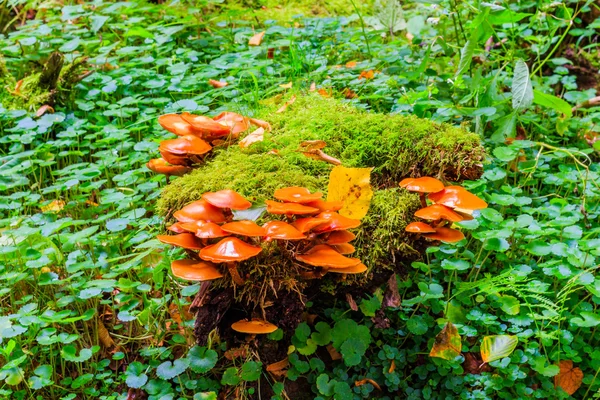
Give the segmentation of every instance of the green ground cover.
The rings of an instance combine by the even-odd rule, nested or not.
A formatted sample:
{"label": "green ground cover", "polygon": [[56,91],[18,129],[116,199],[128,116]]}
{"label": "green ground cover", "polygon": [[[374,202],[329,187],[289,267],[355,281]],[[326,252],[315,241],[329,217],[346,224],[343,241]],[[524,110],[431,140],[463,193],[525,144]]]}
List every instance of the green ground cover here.
{"label": "green ground cover", "polygon": [[[212,399],[221,398],[416,399],[571,398],[555,384],[560,362],[572,361],[583,377],[572,398],[600,397],[598,337],[600,282],[596,275],[600,253],[600,186],[597,133],[600,109],[592,103],[572,110],[596,95],[598,6],[591,2],[517,2],[512,3],[446,2],[353,2],[224,3],[68,2],[64,4],[0,0],[0,399]],[[159,201],[166,179],[148,172],[144,163],[157,156],[158,141],[171,137],[155,121],[163,113],[185,111],[214,115],[225,110],[268,119],[288,142],[278,144],[290,153],[301,135],[317,131],[332,141],[331,153],[352,165],[363,166],[390,157],[376,173],[400,179],[415,160],[387,152],[403,151],[412,123],[428,128],[446,122],[436,146],[455,136],[467,138],[469,154],[483,164],[483,176],[463,184],[490,204],[475,220],[459,224],[468,237],[455,245],[431,246],[396,279],[400,302],[389,302],[385,287],[356,298],[357,312],[341,300],[327,309],[306,307],[317,317],[315,324],[301,323],[290,339],[274,333],[268,341],[291,340],[287,379],[278,382],[252,353],[231,360],[225,356],[226,344],[214,335],[207,346],[196,346],[188,307],[200,287],[173,279],[168,265],[182,254],[153,239],[164,230],[163,212],[179,201],[173,193],[203,171],[176,180]],[[289,168],[289,159],[265,158],[259,152],[275,143],[268,136],[263,143],[229,157],[224,149],[205,167],[217,174],[234,167],[230,159],[264,171],[263,164],[291,181],[299,180],[314,188],[326,185],[325,165],[298,158],[298,171]],[[35,115],[48,97],[32,100],[20,79],[32,80],[55,51],[63,53],[67,67],[87,57],[74,87],[59,85],[53,112]],[[376,194],[365,224],[379,227],[376,238],[358,238],[357,247],[378,241],[372,257],[399,249],[402,236],[392,234],[395,218],[382,222],[378,215],[396,215],[387,206],[405,195],[397,188]],[[457,325],[463,352],[453,360],[428,357],[436,336],[448,320]],[[484,364],[479,354],[484,336],[509,335],[518,341],[512,353],[495,348],[496,359]],[[368,142],[382,131],[402,147],[363,148],[355,144],[362,133]],[[295,92],[299,100],[281,115],[270,112]],[[465,158],[452,151],[446,171],[458,170]],[[338,100],[305,95],[312,83]],[[262,46],[249,47],[248,38],[266,30]],[[207,79],[227,80],[227,88],[213,89]],[[343,358],[333,362],[326,346],[339,350]],[[479,140],[485,146],[485,156],[470,143]],[[427,151],[416,140],[414,155]],[[373,70],[372,79],[360,74]],[[579,381],[577,370],[568,377]],[[279,86],[292,82],[292,90]]]}

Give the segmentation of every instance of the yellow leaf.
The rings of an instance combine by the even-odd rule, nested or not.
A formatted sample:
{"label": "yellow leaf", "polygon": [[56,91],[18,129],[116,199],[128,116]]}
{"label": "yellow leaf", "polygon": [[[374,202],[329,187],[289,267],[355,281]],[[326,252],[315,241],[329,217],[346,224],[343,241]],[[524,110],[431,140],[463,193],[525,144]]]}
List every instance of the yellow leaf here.
{"label": "yellow leaf", "polygon": [[252,143],[263,141],[265,129],[261,127],[260,127],[254,131],[247,136],[239,142],[239,147],[244,148],[249,147]]}
{"label": "yellow leaf", "polygon": [[55,213],[59,212],[64,208],[65,204],[66,203],[62,200],[54,200],[45,206],[41,206],[40,208],[42,212],[55,212]]}
{"label": "yellow leaf", "polygon": [[261,43],[264,36],[266,32],[264,31],[263,31],[252,36],[250,39],[248,44],[251,46],[259,46]]}
{"label": "yellow leaf", "polygon": [[436,336],[435,341],[429,355],[432,357],[436,357],[448,360],[452,360],[460,354],[462,349],[462,345],[461,338],[456,327],[451,322],[447,322],[441,332]]}
{"label": "yellow leaf", "polygon": [[370,175],[372,168],[348,168],[338,165],[331,171],[329,184],[327,201],[342,201],[345,205],[337,212],[341,215],[355,219],[361,219],[367,214],[373,193],[370,183]]}
{"label": "yellow leaf", "polygon": [[280,84],[279,87],[284,89],[288,89],[292,88],[293,84],[293,82],[291,82],[284,84]]}

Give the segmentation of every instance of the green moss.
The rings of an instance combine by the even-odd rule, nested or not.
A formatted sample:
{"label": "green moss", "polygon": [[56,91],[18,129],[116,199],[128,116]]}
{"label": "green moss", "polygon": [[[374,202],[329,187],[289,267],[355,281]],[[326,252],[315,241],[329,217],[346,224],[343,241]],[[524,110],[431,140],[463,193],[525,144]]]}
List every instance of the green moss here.
{"label": "green moss", "polygon": [[[376,187],[395,187],[402,177],[426,175],[443,176],[453,181],[463,177],[476,178],[482,173],[479,165],[482,161],[484,153],[477,135],[445,124],[438,124],[414,117],[392,116],[361,111],[338,100],[326,98],[316,95],[299,96],[295,103],[284,113],[274,113],[278,105],[267,106],[257,117],[270,121],[274,130],[266,134],[263,142],[256,143],[246,150],[234,145],[226,149],[216,149],[213,156],[204,166],[185,176],[176,180],[165,188],[158,203],[158,213],[166,215],[192,201],[199,199],[203,192],[228,188],[238,191],[251,201],[260,203],[271,198],[275,189],[287,186],[305,186],[312,190],[326,191],[331,164],[309,158],[297,151],[301,142],[307,140],[323,140],[327,142],[326,153],[340,159],[345,167],[374,167],[373,182]],[[277,154],[269,153],[273,149],[277,150]]]}

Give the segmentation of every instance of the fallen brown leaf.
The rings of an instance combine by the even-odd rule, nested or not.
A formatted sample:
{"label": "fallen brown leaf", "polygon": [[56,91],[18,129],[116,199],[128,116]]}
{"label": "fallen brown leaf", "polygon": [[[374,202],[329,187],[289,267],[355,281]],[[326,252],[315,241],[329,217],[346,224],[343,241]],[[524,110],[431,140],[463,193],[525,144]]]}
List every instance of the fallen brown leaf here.
{"label": "fallen brown leaf", "polygon": [[361,380],[355,381],[355,386],[360,386],[364,385],[368,383],[372,384],[376,389],[381,390],[381,388],[379,384],[373,380],[369,378],[366,378]]}
{"label": "fallen brown leaf", "polygon": [[38,118],[45,114],[47,112],[53,113],[55,112],[53,108],[49,105],[42,105],[36,112],[36,117],[38,117]]}
{"label": "fallen brown leaf", "polygon": [[332,346],[334,345],[328,344],[326,348],[332,360],[338,360],[342,358],[341,354]]}
{"label": "fallen brown leaf", "polygon": [[265,129],[261,127],[260,127],[248,135],[238,143],[241,148],[246,148],[253,144],[254,143],[258,142],[263,141]]}
{"label": "fallen brown leaf", "polygon": [[353,68],[357,66],[357,62],[355,61],[350,61],[345,64],[346,68]]}
{"label": "fallen brown leaf", "polygon": [[213,88],[222,88],[228,86],[228,82],[225,82],[212,79],[209,79],[208,82]]}
{"label": "fallen brown leaf", "polygon": [[296,100],[296,96],[294,94],[290,99],[283,104],[276,112],[277,113],[282,113],[286,111],[289,106],[293,104]]}
{"label": "fallen brown leaf", "polygon": [[248,44],[251,46],[259,46],[261,43],[266,32],[264,31],[263,31],[252,36],[249,40]]}
{"label": "fallen brown leaf", "polygon": [[581,369],[577,367],[573,368],[573,361],[567,360],[561,360],[559,363],[560,372],[554,378],[555,383],[555,387],[561,387],[564,391],[570,395],[573,395],[579,388],[581,386],[584,375]]}
{"label": "fallen brown leaf", "polygon": [[115,344],[107,329],[100,319],[97,320],[97,325],[98,337],[100,342],[105,349],[111,349]]}
{"label": "fallen brown leaf", "polygon": [[362,71],[359,76],[358,79],[368,79],[366,80],[372,79],[374,78],[374,74],[375,74],[374,70],[368,70],[366,71]]}
{"label": "fallen brown leaf", "polygon": [[309,91],[312,92],[316,91],[316,83],[314,82],[312,82],[309,88]]}

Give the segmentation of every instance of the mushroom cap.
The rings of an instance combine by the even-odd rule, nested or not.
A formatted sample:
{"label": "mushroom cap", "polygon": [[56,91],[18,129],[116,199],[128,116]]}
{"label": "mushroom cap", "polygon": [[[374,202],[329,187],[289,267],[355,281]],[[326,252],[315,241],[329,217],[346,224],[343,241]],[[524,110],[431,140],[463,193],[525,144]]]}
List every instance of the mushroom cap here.
{"label": "mushroom cap", "polygon": [[408,224],[405,230],[405,231],[409,232],[418,233],[431,233],[435,232],[435,229],[429,225],[425,223],[421,222],[413,222],[409,224]]}
{"label": "mushroom cap", "polygon": [[305,204],[308,206],[318,208],[320,212],[328,211],[337,211],[341,209],[343,207],[344,203],[343,201],[333,201],[316,200]]}
{"label": "mushroom cap", "polygon": [[307,237],[292,225],[282,221],[271,221],[264,224],[263,227],[266,231],[266,236],[271,239],[286,240],[299,240],[304,239]]}
{"label": "mushroom cap", "polygon": [[430,177],[422,177],[414,179],[410,178],[406,179],[400,182],[400,186],[405,188],[410,191],[417,192],[425,193],[438,192],[444,189],[444,184],[437,179]]}
{"label": "mushroom cap", "polygon": [[200,240],[190,233],[181,233],[176,235],[158,235],[157,239],[163,243],[192,250],[199,250],[204,247]]}
{"label": "mushroom cap", "polygon": [[196,237],[204,239],[224,237],[230,235],[230,233],[223,230],[220,226],[215,223],[202,220],[199,221],[180,223],[182,228],[189,232],[193,233]]}
{"label": "mushroom cap", "polygon": [[201,138],[191,135],[187,135],[180,138],[162,141],[159,146],[159,151],[162,155],[164,152],[176,155],[201,155],[209,152],[212,148],[212,146]]}
{"label": "mushroom cap", "polygon": [[162,158],[167,162],[172,165],[181,166],[186,166],[192,163],[192,160],[189,159],[187,155],[182,155],[170,153],[169,151],[164,150],[160,149],[159,145],[159,150],[161,157]]}
{"label": "mushroom cap", "polygon": [[363,273],[367,271],[367,267],[362,263],[360,263],[355,266],[350,267],[346,268],[331,268],[327,269],[328,274],[329,273],[339,273],[356,274]]}
{"label": "mushroom cap", "polygon": [[267,212],[272,214],[285,215],[294,215],[313,214],[319,211],[317,208],[306,206],[302,204],[296,203],[282,203],[274,201],[268,200],[266,202],[267,208]]}
{"label": "mushroom cap", "polygon": [[303,204],[318,200],[322,197],[323,193],[315,193],[311,194],[309,189],[302,187],[297,187],[289,187],[278,189],[274,192],[274,197],[279,200],[285,202],[298,203]]}
{"label": "mushroom cap", "polygon": [[328,221],[323,224],[318,226],[313,231],[317,233],[321,233],[328,232],[338,230],[345,230],[355,228],[360,225],[360,220],[352,219],[341,215],[336,212],[322,212],[316,217],[320,218],[324,218]]}
{"label": "mushroom cap", "polygon": [[345,255],[355,252],[355,247],[352,245],[348,243],[340,243],[338,244],[330,244],[331,247],[339,253]]}
{"label": "mushroom cap", "polygon": [[235,237],[229,237],[224,239],[223,239],[216,244],[203,248],[199,254],[202,259],[217,263],[226,262],[226,263],[246,260],[258,254],[262,251],[262,248],[250,245]]}
{"label": "mushroom cap", "polygon": [[181,176],[187,173],[193,169],[187,166],[177,165],[172,165],[168,164],[166,160],[162,158],[157,159],[152,159],[146,164],[147,168],[154,172],[161,174],[172,176]]}
{"label": "mushroom cap", "polygon": [[297,260],[313,266],[327,267],[332,268],[346,268],[358,265],[361,261],[356,258],[349,258],[342,255],[330,246],[321,244],[313,247],[304,254],[295,255]]}
{"label": "mushroom cap", "polygon": [[158,121],[161,126],[166,130],[175,134],[179,136],[192,135],[197,131],[178,114],[166,114],[159,116]]}
{"label": "mushroom cap", "polygon": [[226,208],[236,210],[244,210],[250,208],[252,204],[242,196],[236,192],[232,190],[227,189],[214,192],[207,192],[202,195],[202,199],[206,201],[216,207],[222,208]]}
{"label": "mushroom cap", "polygon": [[189,232],[189,231],[183,228],[181,222],[177,222],[167,227],[167,231],[168,230],[175,233],[182,233]]}
{"label": "mushroom cap", "polygon": [[423,208],[413,214],[417,217],[425,219],[432,220],[444,219],[453,222],[459,222],[463,220],[463,217],[458,214],[448,207],[440,204],[433,204],[433,205]]}
{"label": "mushroom cap", "polygon": [[277,330],[278,328],[276,325],[272,324],[267,321],[256,319],[249,320],[243,320],[236,322],[231,325],[231,328],[236,331],[241,333],[252,334],[266,334],[271,333]]}
{"label": "mushroom cap", "polygon": [[188,204],[172,215],[180,222],[192,222],[200,220],[217,223],[221,223],[226,221],[226,218],[222,210],[214,206],[202,199],[201,199]]}
{"label": "mushroom cap", "polygon": [[327,244],[332,245],[336,244],[347,243],[355,239],[356,235],[346,230],[336,230],[338,231],[333,231],[325,235],[324,236],[324,243]]}
{"label": "mushroom cap", "polygon": [[429,193],[428,198],[437,204],[441,204],[453,208],[458,208],[466,210],[475,210],[487,208],[487,203],[475,195],[460,186],[447,186],[442,191],[435,193]]}
{"label": "mushroom cap", "polygon": [[309,232],[311,230],[315,227],[324,223],[328,221],[325,218],[306,217],[304,218],[299,218],[295,220],[292,224],[296,229],[303,233]]}
{"label": "mushroom cap", "polygon": [[228,126],[212,119],[208,117],[191,114],[187,112],[181,114],[182,119],[193,127],[193,129],[203,135],[221,136],[225,136],[231,134],[231,128]]}
{"label": "mushroom cap", "polygon": [[217,279],[223,277],[222,273],[210,262],[186,259],[182,260],[176,260],[171,263],[171,269],[174,276],[191,281],[205,281]]}
{"label": "mushroom cap", "polygon": [[233,135],[237,135],[242,132],[248,129],[250,125],[247,118],[239,114],[231,112],[223,112],[213,118],[213,120],[218,122],[220,124],[228,127],[229,133]]}
{"label": "mushroom cap", "polygon": [[241,221],[235,221],[225,224],[221,227],[224,231],[229,233],[234,234],[245,236],[258,236],[262,237],[266,235],[266,230],[262,227],[258,225],[253,221],[247,220]]}
{"label": "mushroom cap", "polygon": [[434,229],[437,231],[434,233],[427,233],[423,234],[423,236],[430,239],[439,240],[444,242],[451,243],[457,242],[465,238],[463,232],[451,228],[441,227]]}

